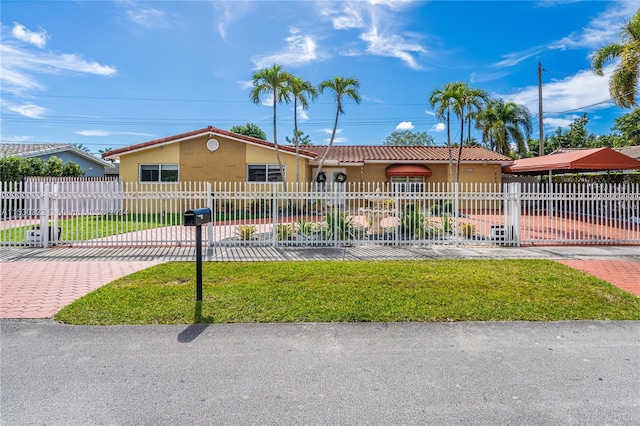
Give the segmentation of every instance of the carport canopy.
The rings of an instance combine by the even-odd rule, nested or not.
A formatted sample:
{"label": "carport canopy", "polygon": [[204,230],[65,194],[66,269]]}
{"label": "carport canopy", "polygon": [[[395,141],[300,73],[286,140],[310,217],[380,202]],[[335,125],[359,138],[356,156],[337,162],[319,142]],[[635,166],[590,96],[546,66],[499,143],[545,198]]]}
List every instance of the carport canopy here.
{"label": "carport canopy", "polygon": [[387,177],[396,177],[400,176],[407,177],[430,177],[432,174],[431,170],[427,167],[422,165],[412,164],[395,164],[387,167],[385,171]]}
{"label": "carport canopy", "polygon": [[513,164],[507,166],[503,166],[502,171],[508,173],[526,175],[557,174],[566,173],[588,172],[618,170],[625,170],[640,169],[640,161],[609,148],[598,148],[594,149],[583,149],[530,158],[515,160]]}

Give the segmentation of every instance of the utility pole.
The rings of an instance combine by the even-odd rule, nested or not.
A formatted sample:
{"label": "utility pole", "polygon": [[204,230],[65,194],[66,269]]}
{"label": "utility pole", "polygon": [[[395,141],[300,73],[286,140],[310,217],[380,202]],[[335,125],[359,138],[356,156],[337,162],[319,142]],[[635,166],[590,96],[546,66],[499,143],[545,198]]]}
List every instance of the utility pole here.
{"label": "utility pole", "polygon": [[544,155],[544,147],[543,124],[543,117],[542,94],[542,73],[543,69],[540,61],[538,64],[538,81],[539,103],[539,111],[538,115],[539,119],[539,155],[542,156]]}

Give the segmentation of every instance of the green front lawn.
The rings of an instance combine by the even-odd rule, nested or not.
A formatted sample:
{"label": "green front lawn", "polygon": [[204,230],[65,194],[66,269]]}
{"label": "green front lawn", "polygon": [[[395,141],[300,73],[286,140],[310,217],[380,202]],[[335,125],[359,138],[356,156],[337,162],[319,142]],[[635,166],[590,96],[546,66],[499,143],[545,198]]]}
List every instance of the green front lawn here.
{"label": "green front lawn", "polygon": [[[126,233],[166,226],[182,225],[182,215],[140,214],[125,214],[123,215],[98,215],[74,216],[70,218],[58,220],[58,226],[61,230],[60,241],[80,241],[91,240]],[[26,231],[36,228],[34,224],[26,227],[18,227],[0,231],[0,240],[10,242],[26,242]]]}
{"label": "green front lawn", "polygon": [[590,319],[599,320],[640,320],[640,299],[594,277],[552,261],[540,260],[439,260],[435,261],[369,261],[347,262],[326,261],[292,262],[209,263],[203,265],[204,300],[201,305],[195,303],[195,267],[194,263],[172,262],[156,266],[120,279],[93,292],[63,309],[54,317],[63,323],[104,325],[125,324],[163,324],[273,322],[509,321],[516,320],[545,321]]}

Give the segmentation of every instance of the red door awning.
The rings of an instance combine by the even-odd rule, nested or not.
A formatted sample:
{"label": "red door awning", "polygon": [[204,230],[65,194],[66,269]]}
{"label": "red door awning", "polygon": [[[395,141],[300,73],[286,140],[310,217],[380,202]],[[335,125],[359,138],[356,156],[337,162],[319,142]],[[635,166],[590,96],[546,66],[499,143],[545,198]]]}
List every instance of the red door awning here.
{"label": "red door awning", "polygon": [[412,177],[416,176],[425,177],[430,177],[432,174],[431,170],[427,167],[422,165],[410,164],[397,164],[386,167],[386,176],[389,177],[407,176]]}

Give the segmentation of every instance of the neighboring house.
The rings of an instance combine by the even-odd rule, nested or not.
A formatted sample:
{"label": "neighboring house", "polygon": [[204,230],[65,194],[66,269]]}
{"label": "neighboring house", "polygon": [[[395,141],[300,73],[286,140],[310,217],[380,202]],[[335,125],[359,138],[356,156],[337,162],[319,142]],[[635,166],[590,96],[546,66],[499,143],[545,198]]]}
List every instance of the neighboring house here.
{"label": "neighboring house", "polygon": [[[132,182],[187,182],[191,181],[264,183],[281,181],[274,143],[210,127],[113,150],[103,154],[105,160],[119,160],[121,180]],[[413,185],[428,182],[448,182],[448,151],[446,147],[360,146],[334,146],[330,150],[323,167],[321,179],[327,182],[337,181],[358,182],[388,182]],[[501,166],[512,163],[512,159],[481,147],[464,147],[462,153],[460,182],[502,183]],[[326,146],[306,146],[300,148],[301,182],[310,182]],[[294,146],[279,145],[281,159],[284,165],[286,182],[294,182],[296,175],[296,159]],[[458,149],[453,149],[454,167]]]}
{"label": "neighboring house", "polygon": [[630,146],[626,147],[620,148],[615,148],[615,150],[621,153],[637,160],[640,160],[640,146]]}
{"label": "neighboring house", "polygon": [[63,161],[63,163],[72,162],[76,163],[85,172],[85,176],[90,177],[103,177],[105,174],[105,168],[112,168],[113,164],[98,158],[78,148],[71,144],[53,143],[2,143],[0,146],[0,156],[15,156],[27,158],[40,158],[46,162],[50,157],[55,156]]}

